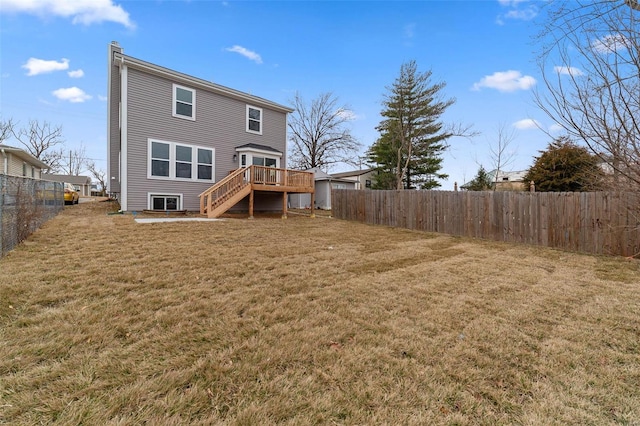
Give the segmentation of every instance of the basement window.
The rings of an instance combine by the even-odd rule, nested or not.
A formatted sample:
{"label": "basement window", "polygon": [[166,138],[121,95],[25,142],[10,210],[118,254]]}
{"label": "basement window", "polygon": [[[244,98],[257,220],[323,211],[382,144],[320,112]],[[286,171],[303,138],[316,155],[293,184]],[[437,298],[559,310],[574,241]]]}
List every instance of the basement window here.
{"label": "basement window", "polygon": [[182,198],[182,194],[149,194],[149,206],[150,210],[154,210],[171,211],[181,210]]}

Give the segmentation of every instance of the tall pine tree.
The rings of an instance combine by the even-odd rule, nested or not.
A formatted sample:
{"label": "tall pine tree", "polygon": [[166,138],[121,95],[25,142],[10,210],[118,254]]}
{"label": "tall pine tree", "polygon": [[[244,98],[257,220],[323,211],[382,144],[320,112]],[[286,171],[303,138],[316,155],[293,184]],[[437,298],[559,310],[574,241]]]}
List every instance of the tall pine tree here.
{"label": "tall pine tree", "polygon": [[370,161],[375,164],[374,168],[377,172],[377,178],[372,187],[379,189],[410,189],[418,186],[424,189],[431,189],[441,185],[436,179],[446,179],[448,175],[441,173],[442,155],[448,146],[446,142],[453,134],[450,130],[444,129],[440,118],[447,108],[454,103],[455,99],[443,99],[441,93],[446,84],[443,82],[431,83],[431,70],[423,73],[418,72],[416,61],[411,61],[401,66],[400,75],[388,89],[383,102],[384,109],[381,114],[384,118],[376,129],[380,132],[380,137],[369,150],[368,155]]}

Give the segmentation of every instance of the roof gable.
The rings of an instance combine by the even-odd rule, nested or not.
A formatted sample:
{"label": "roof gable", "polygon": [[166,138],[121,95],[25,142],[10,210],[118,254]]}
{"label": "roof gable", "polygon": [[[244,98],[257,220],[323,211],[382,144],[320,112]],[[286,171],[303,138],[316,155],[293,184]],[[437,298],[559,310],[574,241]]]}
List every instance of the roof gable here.
{"label": "roof gable", "polygon": [[340,178],[349,177],[354,177],[359,176],[372,172],[373,169],[368,168],[366,169],[362,169],[351,171],[337,173],[333,173],[331,176]]}
{"label": "roof gable", "polygon": [[70,183],[76,185],[86,185],[91,184],[91,178],[86,176],[66,175],[51,174],[43,175],[43,179],[58,182],[65,182]]}
{"label": "roof gable", "polygon": [[132,57],[120,52],[114,52],[114,64],[118,66],[125,65],[149,73],[161,76],[186,85],[206,90],[258,106],[285,113],[290,113],[295,111],[289,107],[270,101],[266,99],[243,92],[183,73]]}
{"label": "roof gable", "polygon": [[26,162],[41,169],[49,170],[50,166],[33,156],[26,151],[22,149],[3,144],[0,144],[0,154],[3,150],[6,153],[10,153],[21,159]]}

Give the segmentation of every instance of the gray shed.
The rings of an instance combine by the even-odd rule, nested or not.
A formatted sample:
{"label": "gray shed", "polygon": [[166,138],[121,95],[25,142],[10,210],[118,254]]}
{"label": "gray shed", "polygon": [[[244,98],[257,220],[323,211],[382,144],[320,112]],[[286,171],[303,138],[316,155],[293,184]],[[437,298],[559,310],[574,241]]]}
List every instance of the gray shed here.
{"label": "gray shed", "polygon": [[[331,210],[331,189],[356,189],[356,182],[352,180],[333,177],[317,168],[306,170],[315,174],[315,209]],[[293,209],[311,209],[311,194],[305,193],[299,194],[289,194],[289,207]]]}

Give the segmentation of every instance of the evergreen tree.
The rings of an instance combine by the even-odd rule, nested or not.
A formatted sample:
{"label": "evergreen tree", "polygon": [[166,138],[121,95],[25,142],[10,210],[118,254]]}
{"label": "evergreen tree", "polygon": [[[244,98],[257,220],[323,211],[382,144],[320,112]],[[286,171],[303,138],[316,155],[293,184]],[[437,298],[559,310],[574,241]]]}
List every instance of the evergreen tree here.
{"label": "evergreen tree", "polygon": [[441,91],[445,86],[444,82],[432,84],[431,79],[432,71],[422,73],[418,72],[416,62],[411,61],[401,66],[400,75],[388,89],[383,102],[384,109],[381,114],[384,118],[376,129],[380,132],[380,137],[369,150],[368,155],[379,175],[372,187],[380,189],[409,189],[418,186],[424,189],[431,189],[441,185],[436,179],[446,179],[448,175],[441,173],[442,155],[448,146],[446,140],[454,134],[449,130],[445,129],[439,119],[446,109],[454,103],[454,99],[442,100]]}
{"label": "evergreen tree", "polygon": [[474,179],[467,184],[461,188],[471,191],[483,191],[492,189],[493,185],[494,185],[492,177],[484,168],[482,165],[481,165]]}
{"label": "evergreen tree", "polygon": [[590,153],[586,148],[577,145],[567,137],[560,137],[549,144],[545,151],[540,151],[540,156],[535,158],[535,162],[524,177],[526,183],[533,181],[537,192],[577,192],[597,190],[602,186],[604,174],[598,163],[598,158]]}

